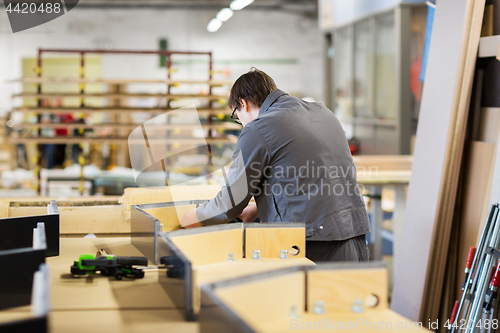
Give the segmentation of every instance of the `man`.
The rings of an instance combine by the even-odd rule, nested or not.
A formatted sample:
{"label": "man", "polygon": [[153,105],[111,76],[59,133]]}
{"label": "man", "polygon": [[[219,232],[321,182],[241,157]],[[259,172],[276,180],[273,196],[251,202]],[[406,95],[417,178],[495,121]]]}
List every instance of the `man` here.
{"label": "man", "polygon": [[[232,118],[244,126],[238,141],[232,164],[228,172],[228,181],[215,198],[185,215],[180,221],[184,228],[226,223],[239,216],[245,222],[252,222],[258,217],[264,222],[301,222],[306,224],[306,256],[313,261],[368,261],[365,236],[370,230],[367,212],[357,184],[355,168],[344,131],[334,114],[322,104],[307,102],[290,96],[277,88],[272,78],[262,71],[254,68],[241,76],[233,85],[228,102],[233,111]],[[256,205],[246,207],[253,195]]]}

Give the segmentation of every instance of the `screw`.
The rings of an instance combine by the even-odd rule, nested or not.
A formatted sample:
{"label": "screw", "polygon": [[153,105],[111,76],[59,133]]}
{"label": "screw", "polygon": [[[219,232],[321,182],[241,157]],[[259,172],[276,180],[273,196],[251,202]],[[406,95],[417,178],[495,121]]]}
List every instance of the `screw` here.
{"label": "screw", "polygon": [[294,307],[293,305],[290,310],[290,317],[293,318],[297,318],[298,316],[296,309],[295,305]]}
{"label": "screw", "polygon": [[313,307],[313,313],[318,314],[324,314],[325,312],[325,305],[324,301],[320,301],[315,301]]}
{"label": "screw", "polygon": [[286,259],[290,258],[288,256],[288,251],[286,250],[280,250],[279,258],[282,259]]}
{"label": "screw", "polygon": [[252,253],[252,259],[261,259],[261,255],[260,250],[254,250]]}
{"label": "screw", "polygon": [[354,300],[352,304],[352,311],[356,313],[360,313],[364,312],[363,304],[363,300],[359,299],[355,300]]}

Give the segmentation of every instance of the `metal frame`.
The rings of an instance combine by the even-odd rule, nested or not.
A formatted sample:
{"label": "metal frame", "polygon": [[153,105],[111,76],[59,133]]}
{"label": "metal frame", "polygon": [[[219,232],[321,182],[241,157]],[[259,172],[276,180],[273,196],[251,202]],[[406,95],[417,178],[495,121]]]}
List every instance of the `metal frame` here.
{"label": "metal frame", "polygon": [[[194,205],[198,206],[209,201],[210,200],[186,200],[182,201],[177,201],[157,203],[134,205],[131,206],[131,243],[140,251],[152,262],[157,266],[159,262],[159,257],[158,240],[162,227],[161,222],[155,217],[144,210],[149,209],[175,207]],[[149,236],[153,238],[149,242],[147,239]],[[152,247],[148,246],[152,244]]]}

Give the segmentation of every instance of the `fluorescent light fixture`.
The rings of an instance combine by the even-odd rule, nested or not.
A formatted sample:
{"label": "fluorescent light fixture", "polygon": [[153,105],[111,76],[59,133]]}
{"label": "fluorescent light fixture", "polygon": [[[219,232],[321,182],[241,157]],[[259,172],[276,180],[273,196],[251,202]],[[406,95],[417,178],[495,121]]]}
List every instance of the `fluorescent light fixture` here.
{"label": "fluorescent light fixture", "polygon": [[233,16],[233,10],[232,10],[229,8],[224,8],[220,10],[216,16],[217,19],[223,22],[225,22],[230,18]]}
{"label": "fluorescent light fixture", "polygon": [[235,10],[240,10],[244,8],[250,4],[254,2],[254,0],[233,0],[230,5],[230,9]]}
{"label": "fluorescent light fixture", "polygon": [[216,18],[213,18],[209,23],[207,27],[207,30],[210,32],[215,32],[221,27],[222,23],[223,22]]}

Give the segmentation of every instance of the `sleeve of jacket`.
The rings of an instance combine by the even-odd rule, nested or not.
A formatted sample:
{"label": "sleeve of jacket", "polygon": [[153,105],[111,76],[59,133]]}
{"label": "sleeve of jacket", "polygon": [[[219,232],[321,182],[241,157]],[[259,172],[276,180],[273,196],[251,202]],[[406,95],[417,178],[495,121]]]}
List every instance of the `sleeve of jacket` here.
{"label": "sleeve of jacket", "polygon": [[215,198],[197,208],[196,212],[198,220],[204,225],[211,225],[227,223],[239,216],[247,205],[252,196],[258,191],[258,185],[264,175],[264,171],[269,166],[270,158],[267,147],[261,137],[251,128],[244,128],[237,142],[237,148],[233,156],[231,165],[227,173],[223,170],[226,185],[222,187]]}

